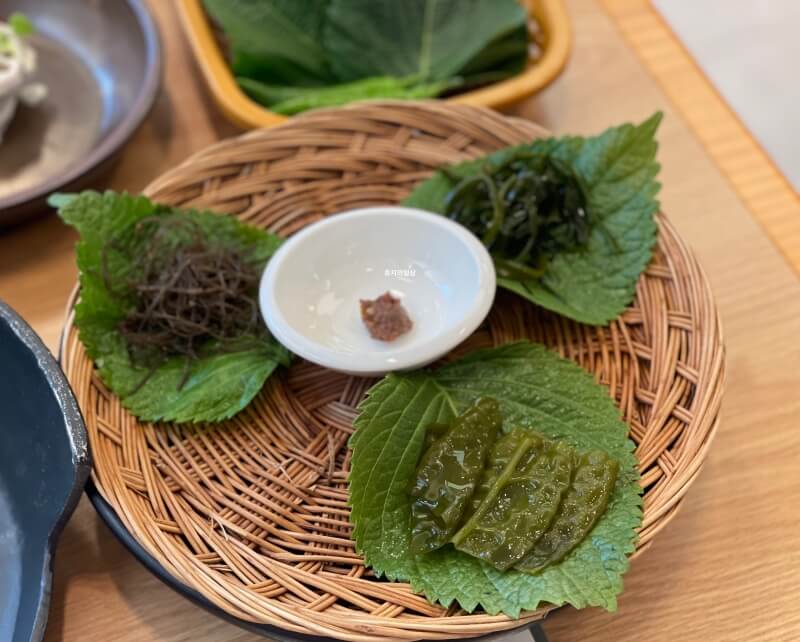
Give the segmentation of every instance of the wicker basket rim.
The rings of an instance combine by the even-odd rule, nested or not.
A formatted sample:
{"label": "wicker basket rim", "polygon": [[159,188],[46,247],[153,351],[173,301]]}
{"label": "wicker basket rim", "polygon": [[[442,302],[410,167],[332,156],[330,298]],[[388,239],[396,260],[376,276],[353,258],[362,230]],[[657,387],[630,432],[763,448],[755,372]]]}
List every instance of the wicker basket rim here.
{"label": "wicker basket rim", "polygon": [[[182,492],[197,491],[195,501],[202,499],[204,471],[196,469],[200,484],[180,482],[177,491],[148,464],[168,451],[165,439],[130,418],[97,379],[77,337],[72,312],[77,290],[70,304],[62,338],[63,363],[86,416],[96,463],[93,478],[98,491],[112,506],[130,533],[180,583],[191,587],[230,615],[303,633],[366,642],[473,636],[501,630],[544,617],[550,606],[523,615],[520,621],[482,614],[466,615],[425,609],[407,585],[367,582],[356,573],[338,579],[339,586],[313,563],[278,562],[270,566],[261,584],[272,582],[293,599],[265,597],[244,585],[252,560],[240,567],[221,558],[220,568],[234,569],[234,581],[207,561],[188,552],[210,546],[196,540],[199,528]],[[144,192],[161,200],[189,205],[212,204],[287,233],[308,222],[304,202],[333,212],[344,203],[386,199],[395,187],[400,190],[448,158],[456,160],[502,144],[547,133],[528,121],[503,116],[484,108],[438,103],[378,102],[310,113],[268,130],[253,131],[215,144],[199,152],[151,183]],[[721,324],[705,273],[664,215],[658,215],[660,260],[653,263],[640,281],[636,303],[609,331],[585,329],[584,357],[563,338],[554,342],[559,350],[589,366],[622,391],[621,406],[633,416],[641,410],[643,420],[632,424],[645,482],[645,517],[636,556],[649,547],[655,535],[673,518],[689,486],[698,475],[716,430],[725,373]],[[204,461],[196,437],[185,437],[187,451],[174,457],[188,468],[223,464]],[[264,184],[282,189],[281,206],[271,210]],[[365,176],[365,183],[329,196],[332,183],[340,184]],[[290,394],[291,412],[299,412],[297,390],[276,392],[271,385],[269,395]],[[153,519],[153,509],[178,516],[179,520]],[[385,601],[372,611],[354,603],[370,604],[376,599]],[[224,546],[212,535],[207,535],[212,549]],[[640,336],[645,325],[651,325],[646,343]],[[180,448],[181,439],[174,439],[168,448]],[[246,455],[233,451],[244,467]],[[225,554],[243,554],[232,546]],[[635,372],[636,385],[627,383]]]}

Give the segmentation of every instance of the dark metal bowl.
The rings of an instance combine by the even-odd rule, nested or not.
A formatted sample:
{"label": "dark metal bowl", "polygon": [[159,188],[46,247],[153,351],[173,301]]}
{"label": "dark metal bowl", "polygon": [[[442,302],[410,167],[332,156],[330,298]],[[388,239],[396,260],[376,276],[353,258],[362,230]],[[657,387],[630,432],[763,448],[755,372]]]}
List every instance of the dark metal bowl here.
{"label": "dark metal bowl", "polygon": [[90,465],[86,432],[75,398],[60,367],[36,334],[10,307],[0,301],[0,640],[11,642],[35,642],[43,637],[49,608],[52,574],[52,559],[58,537],[77,504],[90,470]]}
{"label": "dark metal bowl", "polygon": [[31,38],[39,60],[38,77],[48,86],[48,95],[44,102],[34,107],[19,106],[0,146],[0,228],[47,209],[44,201],[51,192],[64,189],[77,190],[97,179],[102,171],[109,168],[124,144],[136,130],[151,108],[157,94],[161,72],[161,50],[156,27],[142,0],[118,0],[98,2],[90,0],[0,0],[0,18],[19,10],[31,19],[38,31]]}

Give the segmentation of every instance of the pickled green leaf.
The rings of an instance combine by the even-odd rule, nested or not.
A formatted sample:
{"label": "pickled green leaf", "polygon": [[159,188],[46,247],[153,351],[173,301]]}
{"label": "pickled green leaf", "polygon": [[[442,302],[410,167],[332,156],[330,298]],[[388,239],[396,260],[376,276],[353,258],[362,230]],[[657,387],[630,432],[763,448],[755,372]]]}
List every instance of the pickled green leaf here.
{"label": "pickled green leaf", "polygon": [[[467,505],[481,478],[486,458],[500,430],[502,422],[498,402],[490,397],[480,400],[452,422],[446,432],[433,442],[421,458],[413,484],[409,494],[414,498],[411,508],[411,518],[412,530],[410,547],[413,554],[430,552],[444,545],[456,529]],[[437,435],[441,430],[441,424],[435,424],[427,431]]]}
{"label": "pickled green leaf", "polygon": [[537,573],[549,565],[560,561],[587,536],[599,518],[605,511],[614,488],[619,467],[617,462],[602,452],[592,452],[579,457],[574,472],[572,481],[550,526],[524,558],[514,568],[529,573]]}
{"label": "pickled green leaf", "polygon": [[425,435],[425,450],[427,451],[437,439],[441,438],[450,428],[450,424],[446,423],[433,423],[426,428]]}
{"label": "pickled green leaf", "polygon": [[489,454],[486,465],[479,485],[472,497],[466,513],[467,517],[475,514],[490,492],[492,487],[503,472],[509,465],[524,440],[528,439],[541,438],[539,434],[517,428],[506,434],[495,442]]}
{"label": "pickled green leaf", "polygon": [[[409,583],[413,590],[446,607],[455,603],[470,613],[480,606],[488,614],[504,613],[513,618],[544,604],[600,607],[614,611],[642,517],[640,476],[628,430],[606,387],[597,383],[589,373],[541,345],[521,342],[475,351],[438,369],[388,375],[371,389],[362,404],[350,442],[353,452],[349,482],[353,540],[376,576]],[[497,399],[507,424],[538,431],[549,439],[565,441],[580,452],[603,450],[621,466],[609,505],[586,538],[560,561],[533,575],[512,568],[502,572],[448,544],[428,554],[415,556],[410,553],[411,509],[408,492],[425,445],[425,429],[435,422],[449,422],[483,396]]]}
{"label": "pickled green leaf", "polygon": [[553,442],[534,432],[517,428],[497,442],[490,456],[490,462],[475,501],[480,502],[475,511],[454,536],[452,540],[457,549],[487,562],[499,570],[508,569],[521,559],[548,528],[570,483],[573,457],[573,451],[565,442]]}

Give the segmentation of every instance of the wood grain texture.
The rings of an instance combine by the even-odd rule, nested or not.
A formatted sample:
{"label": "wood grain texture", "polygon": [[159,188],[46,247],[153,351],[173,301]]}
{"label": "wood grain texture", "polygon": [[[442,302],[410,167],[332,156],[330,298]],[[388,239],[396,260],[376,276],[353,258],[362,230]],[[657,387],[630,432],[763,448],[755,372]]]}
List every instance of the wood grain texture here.
{"label": "wood grain texture", "polygon": [[739,195],[797,271],[800,272],[800,198],[763,149],[713,86],[671,30],[648,0],[602,0],[604,6],[621,32],[675,107],[687,121],[693,131]]}
{"label": "wood grain texture", "polygon": [[[796,339],[800,325],[800,281],[723,178],[706,152],[595,0],[573,0],[569,6],[576,40],[571,61],[563,76],[539,97],[521,104],[513,111],[559,132],[595,132],[614,122],[642,118],[659,108],[667,114],[659,134],[663,208],[697,253],[712,282],[723,317],[729,357],[729,379],[721,426],[704,470],[688,494],[680,513],[636,562],[625,579],[626,590],[616,616],[597,611],[558,610],[544,623],[551,642],[604,641],[786,641],[800,639],[800,615],[795,602],[800,590],[800,475],[797,471],[800,443],[796,419],[800,413],[800,347]],[[257,638],[204,613],[159,583],[114,540],[84,499],[63,535],[57,555],[55,589],[46,642],[118,641],[123,642],[178,641],[255,642]],[[117,189],[137,190],[167,168],[230,131],[214,111],[204,93],[170,2],[152,1],[163,34],[167,57],[164,94],[107,184]],[[69,291],[75,279],[72,234],[53,217],[0,234],[0,295],[27,317],[51,348],[55,348]],[[800,237],[800,219],[786,218],[787,229]]]}

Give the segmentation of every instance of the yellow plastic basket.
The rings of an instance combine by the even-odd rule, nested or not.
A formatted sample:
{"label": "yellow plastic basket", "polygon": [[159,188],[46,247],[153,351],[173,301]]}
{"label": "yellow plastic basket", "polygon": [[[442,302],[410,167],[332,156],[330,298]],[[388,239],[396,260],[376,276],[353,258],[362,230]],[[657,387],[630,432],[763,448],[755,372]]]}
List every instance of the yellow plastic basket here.
{"label": "yellow plastic basket", "polygon": [[[544,53],[538,60],[530,63],[524,71],[513,77],[478,89],[453,96],[445,100],[457,103],[498,108],[514,103],[541,90],[556,78],[566,63],[569,54],[571,33],[563,0],[520,0],[530,14],[541,26],[545,35]],[[177,0],[183,25],[215,102],[228,119],[244,128],[270,127],[285,121],[287,117],[273,112],[249,98],[238,86],[216,38],[210,21],[202,5],[202,0]]]}

